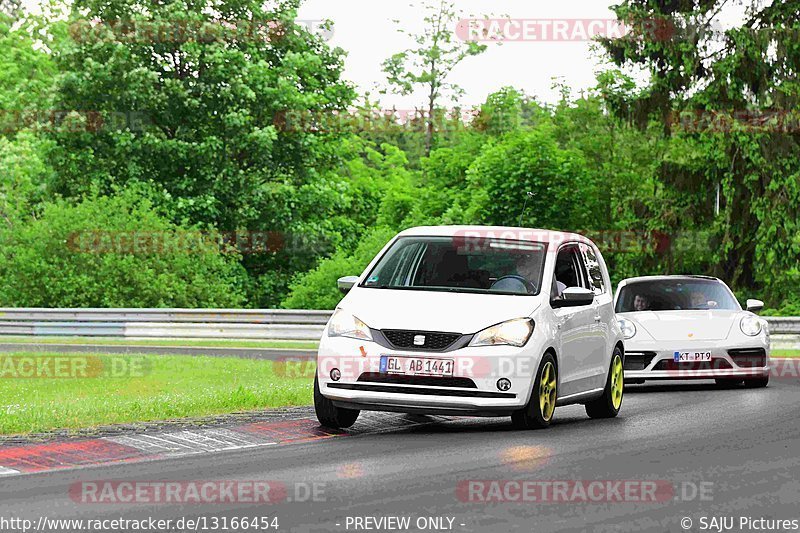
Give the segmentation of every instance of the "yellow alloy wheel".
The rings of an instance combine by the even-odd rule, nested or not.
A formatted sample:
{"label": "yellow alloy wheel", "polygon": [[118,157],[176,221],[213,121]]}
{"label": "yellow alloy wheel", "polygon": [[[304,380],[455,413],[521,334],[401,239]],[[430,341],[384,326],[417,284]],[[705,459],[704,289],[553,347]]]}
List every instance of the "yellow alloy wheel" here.
{"label": "yellow alloy wheel", "polygon": [[624,374],[622,361],[619,355],[615,355],[612,365],[611,374],[611,398],[614,409],[618,410],[620,407],[622,402],[624,383]]}
{"label": "yellow alloy wheel", "polygon": [[542,369],[540,377],[539,398],[540,409],[542,416],[545,421],[549,421],[553,414],[555,408],[557,395],[557,385],[555,368],[552,362],[548,361]]}

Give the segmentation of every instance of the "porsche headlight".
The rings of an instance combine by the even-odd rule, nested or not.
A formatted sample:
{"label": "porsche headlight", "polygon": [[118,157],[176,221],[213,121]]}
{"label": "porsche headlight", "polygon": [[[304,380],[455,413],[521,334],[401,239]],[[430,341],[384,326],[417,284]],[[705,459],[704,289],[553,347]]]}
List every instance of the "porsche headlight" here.
{"label": "porsche headlight", "polygon": [[620,328],[625,339],[629,339],[635,336],[637,331],[635,325],[632,321],[622,318],[621,317],[618,321]]}
{"label": "porsche headlight", "polygon": [[477,333],[470,342],[468,346],[482,346],[509,345],[519,347],[524,346],[530,337],[534,329],[534,323],[532,319],[528,318],[520,318],[507,321],[487,328]]}
{"label": "porsche headlight", "polygon": [[754,316],[747,315],[743,317],[740,322],[740,328],[742,332],[746,335],[751,336],[756,336],[760,334],[762,330],[762,323],[760,319]]}
{"label": "porsche headlight", "polygon": [[372,336],[369,327],[359,319],[351,314],[338,308],[331,317],[328,327],[328,335],[331,337],[347,337],[351,338],[372,341]]}

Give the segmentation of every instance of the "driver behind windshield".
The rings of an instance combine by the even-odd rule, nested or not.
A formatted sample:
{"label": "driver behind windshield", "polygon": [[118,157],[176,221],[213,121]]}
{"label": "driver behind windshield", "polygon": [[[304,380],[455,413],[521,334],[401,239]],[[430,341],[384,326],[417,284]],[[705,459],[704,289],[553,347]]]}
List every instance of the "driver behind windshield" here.
{"label": "driver behind windshield", "polygon": [[650,309],[650,304],[649,299],[645,296],[640,294],[636,294],[634,299],[633,306],[635,311],[645,311]]}

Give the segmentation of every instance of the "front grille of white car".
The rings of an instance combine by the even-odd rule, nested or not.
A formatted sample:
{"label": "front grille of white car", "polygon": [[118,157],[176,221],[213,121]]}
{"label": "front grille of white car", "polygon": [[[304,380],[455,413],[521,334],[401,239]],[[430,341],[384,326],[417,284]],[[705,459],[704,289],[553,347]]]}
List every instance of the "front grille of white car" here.
{"label": "front grille of white car", "polygon": [[436,332],[408,330],[381,330],[386,339],[396,348],[405,349],[413,349],[435,351],[444,351],[460,338],[462,334],[456,333]]}

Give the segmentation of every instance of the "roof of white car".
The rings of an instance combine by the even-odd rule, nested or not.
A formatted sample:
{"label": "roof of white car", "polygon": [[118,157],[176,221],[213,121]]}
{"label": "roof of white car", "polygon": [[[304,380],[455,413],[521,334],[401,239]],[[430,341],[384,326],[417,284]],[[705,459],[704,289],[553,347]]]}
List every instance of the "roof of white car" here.
{"label": "roof of white car", "polygon": [[458,236],[482,238],[492,238],[541,242],[562,242],[569,239],[587,240],[587,238],[575,233],[562,232],[542,229],[501,226],[461,225],[453,225],[449,226],[422,226],[410,228],[401,232],[400,236]]}
{"label": "roof of white car", "polygon": [[719,279],[711,276],[695,275],[654,275],[652,276],[642,276],[623,279],[620,283],[620,285],[642,281],[661,281],[666,280],[689,279],[704,279],[714,281],[722,281]]}

